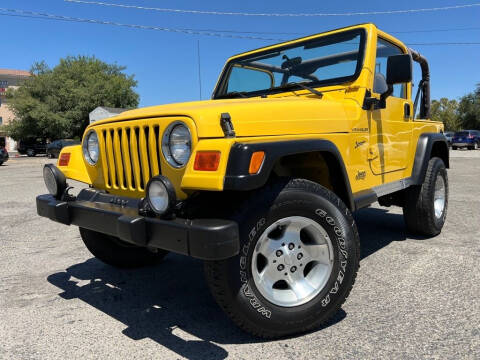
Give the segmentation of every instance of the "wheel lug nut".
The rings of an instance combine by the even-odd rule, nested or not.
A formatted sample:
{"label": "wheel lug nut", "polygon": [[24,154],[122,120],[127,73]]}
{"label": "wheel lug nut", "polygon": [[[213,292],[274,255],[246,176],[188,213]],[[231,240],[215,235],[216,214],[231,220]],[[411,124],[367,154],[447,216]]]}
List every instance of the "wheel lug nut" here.
{"label": "wheel lug nut", "polygon": [[293,273],[297,270],[296,266],[292,266],[294,267],[291,267],[290,271]]}
{"label": "wheel lug nut", "polygon": [[281,250],[277,250],[276,252],[276,256],[279,257],[283,255],[283,252]]}
{"label": "wheel lug nut", "polygon": [[283,264],[279,264],[281,265],[278,265],[277,269],[279,270],[277,271],[282,271],[284,269],[284,265]]}
{"label": "wheel lug nut", "polygon": [[297,255],[297,258],[298,260],[302,259],[303,255],[304,254],[300,253]]}
{"label": "wheel lug nut", "polygon": [[289,250],[293,250],[295,246],[293,243],[290,243],[288,246]]}

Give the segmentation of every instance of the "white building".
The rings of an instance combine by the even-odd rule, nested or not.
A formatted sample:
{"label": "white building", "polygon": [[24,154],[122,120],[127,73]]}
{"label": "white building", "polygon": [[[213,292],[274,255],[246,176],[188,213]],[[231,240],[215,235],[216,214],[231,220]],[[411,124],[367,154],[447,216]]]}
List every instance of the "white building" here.
{"label": "white building", "polygon": [[115,116],[127,110],[122,108],[100,107],[98,107],[89,113],[89,117],[90,123],[96,122],[96,121]]}

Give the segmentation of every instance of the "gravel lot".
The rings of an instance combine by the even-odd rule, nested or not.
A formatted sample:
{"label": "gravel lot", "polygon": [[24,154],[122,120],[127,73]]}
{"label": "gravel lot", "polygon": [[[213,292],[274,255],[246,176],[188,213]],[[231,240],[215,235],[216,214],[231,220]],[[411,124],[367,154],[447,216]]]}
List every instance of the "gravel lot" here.
{"label": "gravel lot", "polygon": [[452,151],[452,167],[450,171],[450,203],[446,226],[439,237],[425,240],[411,238],[406,234],[400,209],[374,207],[362,210],[356,214],[362,245],[361,268],[354,288],[343,308],[328,326],[311,333],[294,338],[270,342],[261,341],[239,331],[215,304],[204,282],[201,261],[171,254],[159,267],[130,271],[119,271],[103,264],[93,258],[83,245],[76,227],[67,227],[36,216],[35,195],[46,192],[41,175],[41,166],[49,160],[42,158],[10,159],[0,170],[0,359],[88,359],[92,358],[113,359],[181,358],[194,359],[364,359],[480,359],[480,151]]}

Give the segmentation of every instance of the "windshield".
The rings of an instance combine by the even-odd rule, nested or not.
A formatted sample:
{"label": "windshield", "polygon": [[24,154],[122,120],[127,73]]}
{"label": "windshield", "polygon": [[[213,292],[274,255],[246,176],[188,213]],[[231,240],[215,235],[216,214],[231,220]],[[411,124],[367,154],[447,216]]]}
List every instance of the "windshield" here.
{"label": "windshield", "polygon": [[341,33],[308,40],[296,44],[264,51],[232,60],[225,69],[213,98],[245,97],[285,91],[285,88],[292,89],[302,87],[295,84],[300,83],[312,87],[339,84],[351,81],[357,78],[362,68],[365,38],[365,32],[362,28]]}

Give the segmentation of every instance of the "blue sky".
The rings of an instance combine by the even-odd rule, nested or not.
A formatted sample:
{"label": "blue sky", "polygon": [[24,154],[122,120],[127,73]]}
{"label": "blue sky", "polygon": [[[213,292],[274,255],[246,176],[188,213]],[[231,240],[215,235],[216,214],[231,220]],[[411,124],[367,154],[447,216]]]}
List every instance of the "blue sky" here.
{"label": "blue sky", "polygon": [[[141,106],[199,99],[197,51],[197,41],[200,41],[202,89],[202,99],[208,99],[226,59],[233,54],[275,43],[271,40],[232,39],[145,30],[139,30],[103,25],[53,21],[27,18],[0,16],[3,26],[0,68],[29,69],[33,62],[43,60],[52,66],[57,64],[59,58],[69,55],[94,55],[102,60],[127,66],[127,73],[134,74],[139,83],[137,90],[141,97]],[[442,11],[408,14],[332,17],[259,17],[177,14],[66,3],[62,0],[2,0],[0,7],[35,11],[59,15],[173,28],[188,28],[272,32],[296,32],[308,34],[364,22],[374,22],[380,28],[395,35],[406,43],[441,42],[480,42],[480,7]],[[392,2],[372,0],[334,2],[305,0],[300,2],[284,1],[256,1],[244,0],[240,2],[176,0],[102,0],[107,2],[154,7],[216,11],[267,13],[355,12],[425,8],[477,3],[477,0],[435,0]],[[464,46],[419,46],[413,46],[429,59],[432,76],[432,98],[448,97],[457,98],[473,90],[476,83],[480,83],[480,45]],[[448,31],[407,33],[393,33],[414,30],[453,29],[479,27],[479,29],[466,31]],[[290,39],[299,35],[256,35],[262,37]]]}

